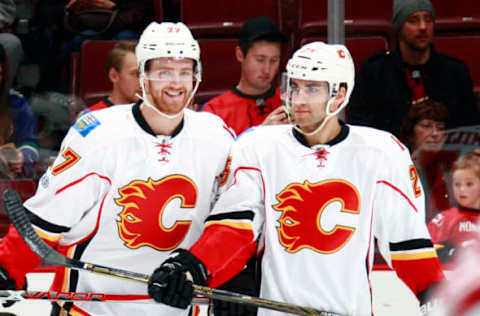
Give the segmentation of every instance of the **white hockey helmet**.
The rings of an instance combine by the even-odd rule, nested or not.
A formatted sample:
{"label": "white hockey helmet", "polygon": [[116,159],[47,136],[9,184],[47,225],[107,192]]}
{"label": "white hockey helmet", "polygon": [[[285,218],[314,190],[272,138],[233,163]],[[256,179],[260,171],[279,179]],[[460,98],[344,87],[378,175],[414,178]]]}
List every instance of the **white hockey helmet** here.
{"label": "white hockey helmet", "polygon": [[[337,114],[347,105],[354,86],[354,73],[355,73],[353,60],[348,50],[344,45],[336,44],[328,44],[319,41],[307,44],[303,46],[293,54],[287,64],[287,92],[290,86],[291,79],[295,79],[315,81],[323,81],[328,83],[329,93],[329,100],[327,104],[326,111],[327,116],[321,126],[317,130],[306,135],[314,134],[322,128],[328,119]],[[331,111],[331,107],[336,96],[339,90],[340,86],[345,86],[346,90],[345,100],[335,111]],[[291,107],[291,99],[287,97],[286,104],[288,114],[290,113]]]}
{"label": "white hockey helmet", "polygon": [[202,69],[200,59],[200,47],[198,43],[193,37],[187,26],[181,22],[176,23],[166,22],[161,23],[151,22],[143,32],[136,47],[136,57],[139,65],[140,77],[140,82],[142,89],[144,102],[151,107],[156,110],[161,114],[170,118],[174,118],[183,112],[180,112],[174,115],[168,115],[157,110],[151,103],[146,96],[144,83],[145,79],[145,67],[147,62],[152,59],[164,57],[170,57],[179,59],[188,58],[194,60],[194,78],[196,82],[195,86],[187,102],[187,105],[191,101],[201,81]]}

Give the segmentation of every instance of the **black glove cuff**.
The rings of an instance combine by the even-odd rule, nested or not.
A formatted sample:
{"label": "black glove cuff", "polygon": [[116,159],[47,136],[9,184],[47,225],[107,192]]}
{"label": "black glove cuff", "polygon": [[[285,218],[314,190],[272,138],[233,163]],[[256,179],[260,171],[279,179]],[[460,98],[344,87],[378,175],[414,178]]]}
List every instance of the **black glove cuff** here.
{"label": "black glove cuff", "polygon": [[165,262],[166,263],[173,263],[177,262],[180,263],[187,268],[188,272],[192,274],[194,284],[204,285],[206,282],[208,277],[208,273],[206,268],[202,262],[187,250],[179,248],[172,252]]}

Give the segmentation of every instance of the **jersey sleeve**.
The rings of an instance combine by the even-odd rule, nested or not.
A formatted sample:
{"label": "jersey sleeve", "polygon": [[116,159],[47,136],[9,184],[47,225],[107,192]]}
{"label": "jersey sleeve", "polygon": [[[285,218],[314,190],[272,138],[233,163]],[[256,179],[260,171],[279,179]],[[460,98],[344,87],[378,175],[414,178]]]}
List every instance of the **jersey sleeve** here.
{"label": "jersey sleeve", "polygon": [[209,271],[209,286],[217,287],[230,279],[243,269],[248,260],[255,254],[257,245],[256,241],[262,227],[264,219],[264,185],[262,173],[256,161],[254,152],[236,142],[232,147],[230,171],[225,183],[221,188],[221,194],[210,216],[206,219],[203,233],[199,240],[192,246],[191,252],[203,262]]}
{"label": "jersey sleeve", "polygon": [[444,278],[438,258],[432,244],[425,222],[425,202],[423,190],[415,168],[411,160],[407,149],[398,143],[386,148],[390,151],[385,153],[383,160],[378,165],[383,171],[379,173],[379,177],[376,181],[376,192],[374,198],[374,227],[380,250],[389,265],[394,268],[397,274],[402,280],[417,296],[434,284]]}
{"label": "jersey sleeve", "polygon": [[[38,189],[34,196],[25,202],[24,206],[36,216],[34,223],[40,236],[48,240],[54,241],[58,240],[85,217],[87,213],[100,211],[102,203],[111,184],[110,174],[108,165],[113,165],[113,153],[107,153],[107,146],[96,140],[99,135],[91,135],[101,130],[95,131],[101,124],[93,114],[89,113],[81,117],[69,131],[62,144],[60,153],[53,164],[40,179]],[[64,227],[60,231],[55,227]]]}

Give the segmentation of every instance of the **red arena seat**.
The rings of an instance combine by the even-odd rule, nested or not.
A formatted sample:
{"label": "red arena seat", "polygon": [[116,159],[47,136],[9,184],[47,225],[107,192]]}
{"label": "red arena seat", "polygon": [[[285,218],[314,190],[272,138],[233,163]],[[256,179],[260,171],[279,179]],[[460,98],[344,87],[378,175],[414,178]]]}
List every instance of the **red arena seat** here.
{"label": "red arena seat", "polygon": [[181,0],[181,20],[188,25],[195,37],[199,38],[209,36],[217,37],[229,35],[235,37],[243,23],[248,19],[255,16],[268,16],[277,22],[281,28],[281,22],[282,20],[280,6],[280,0],[267,0],[259,1],[255,0],[233,1],[222,2],[220,6],[217,1],[207,0],[203,1],[191,0]]}
{"label": "red arena seat", "polygon": [[79,77],[78,81],[79,87],[78,93],[79,97],[83,99],[87,105],[93,104],[111,91],[111,86],[108,80],[105,68],[106,57],[113,47],[116,42],[112,40],[87,40],[82,45],[80,54]]}
{"label": "red arena seat", "polygon": [[455,1],[433,0],[431,1],[435,9],[436,16],[435,27],[437,31],[461,31],[459,30],[468,31],[480,28],[480,7],[477,0],[459,0]]}
{"label": "red arena seat", "polygon": [[466,63],[469,68],[472,77],[474,90],[477,95],[480,95],[480,65],[478,62],[478,58],[477,53],[480,49],[480,35],[473,35],[461,36],[452,34],[448,36],[435,36],[433,42],[437,50],[441,52],[459,59]]}
{"label": "red arena seat", "polygon": [[5,211],[3,199],[3,192],[8,189],[17,191],[21,198],[22,202],[31,197],[35,193],[36,189],[36,183],[31,179],[26,179],[6,180],[4,179],[0,181],[0,237],[2,237],[7,233],[10,221]]}
{"label": "red arena seat", "polygon": [[[355,71],[358,71],[362,63],[369,57],[375,53],[379,51],[388,49],[388,43],[385,37],[379,36],[360,36],[358,37],[354,37],[346,38],[345,43],[351,54],[354,61],[355,67]],[[304,45],[311,42],[316,41],[325,41],[328,39],[325,37],[309,37],[304,39],[300,43],[300,45]]]}

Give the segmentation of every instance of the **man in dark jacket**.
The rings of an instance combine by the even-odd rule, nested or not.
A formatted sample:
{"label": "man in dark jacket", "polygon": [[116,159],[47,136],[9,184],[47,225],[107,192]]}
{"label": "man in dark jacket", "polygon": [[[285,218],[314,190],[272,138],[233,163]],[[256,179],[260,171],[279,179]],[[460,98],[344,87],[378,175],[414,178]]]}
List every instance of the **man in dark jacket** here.
{"label": "man in dark jacket", "polygon": [[402,119],[406,114],[412,103],[418,102],[428,97],[443,103],[448,107],[449,117],[447,124],[449,128],[468,125],[480,124],[480,115],[473,92],[472,81],[468,67],[460,60],[447,56],[436,51],[431,43],[433,38],[435,12],[430,0],[395,0],[393,10],[393,27],[397,34],[397,48],[391,52],[379,52],[370,57],[361,67],[356,77],[356,81],[347,114],[348,123],[370,126],[391,132],[398,136]]}

